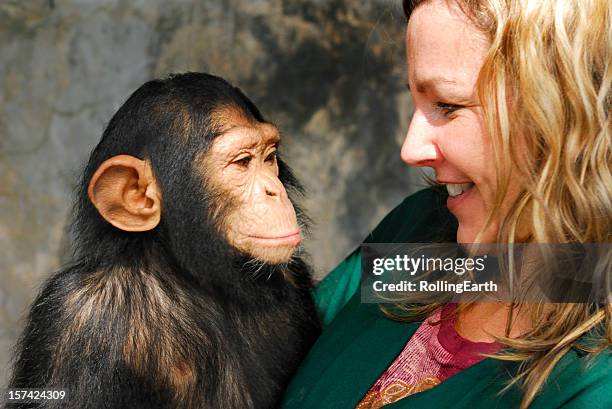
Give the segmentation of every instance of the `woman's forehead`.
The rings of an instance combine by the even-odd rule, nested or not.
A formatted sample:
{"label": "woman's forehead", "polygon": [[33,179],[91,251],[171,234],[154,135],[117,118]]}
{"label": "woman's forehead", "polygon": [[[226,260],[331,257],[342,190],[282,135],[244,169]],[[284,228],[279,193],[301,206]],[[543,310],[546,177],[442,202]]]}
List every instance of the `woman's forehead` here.
{"label": "woman's forehead", "polygon": [[455,4],[440,0],[425,3],[415,9],[410,18],[406,34],[407,57],[410,83],[421,91],[433,86],[456,87],[473,86],[481,66],[485,54],[488,48],[488,42],[484,33],[478,30]]}

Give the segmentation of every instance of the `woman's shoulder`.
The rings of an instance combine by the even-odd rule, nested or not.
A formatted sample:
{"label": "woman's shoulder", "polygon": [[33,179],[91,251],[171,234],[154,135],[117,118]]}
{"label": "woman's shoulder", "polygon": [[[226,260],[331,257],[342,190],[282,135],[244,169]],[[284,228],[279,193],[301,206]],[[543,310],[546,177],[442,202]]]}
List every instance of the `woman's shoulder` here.
{"label": "woman's shoulder", "polygon": [[534,402],[534,408],[562,407],[567,408],[612,408],[612,352],[609,348],[597,353],[587,353],[574,347],[564,355],[556,365],[546,382],[541,394]]}
{"label": "woman's shoulder", "polygon": [[[441,241],[454,240],[456,229],[456,222],[445,207],[446,196],[441,192],[432,188],[428,188],[415,193],[407,197],[387,215],[365,239],[364,243],[392,243]],[[319,283],[314,293],[315,301],[320,315],[325,326],[329,323],[355,293],[359,287],[361,275],[361,256],[360,247],[358,247]]]}

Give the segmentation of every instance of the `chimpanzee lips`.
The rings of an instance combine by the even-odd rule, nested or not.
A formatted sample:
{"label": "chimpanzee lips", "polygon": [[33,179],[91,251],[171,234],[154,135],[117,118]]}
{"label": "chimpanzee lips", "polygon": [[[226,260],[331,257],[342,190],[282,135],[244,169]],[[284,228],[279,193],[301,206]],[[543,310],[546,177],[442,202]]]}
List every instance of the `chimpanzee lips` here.
{"label": "chimpanzee lips", "polygon": [[296,230],[287,234],[283,234],[266,236],[251,236],[252,238],[262,242],[268,245],[292,245],[297,246],[301,242],[301,238],[300,231]]}

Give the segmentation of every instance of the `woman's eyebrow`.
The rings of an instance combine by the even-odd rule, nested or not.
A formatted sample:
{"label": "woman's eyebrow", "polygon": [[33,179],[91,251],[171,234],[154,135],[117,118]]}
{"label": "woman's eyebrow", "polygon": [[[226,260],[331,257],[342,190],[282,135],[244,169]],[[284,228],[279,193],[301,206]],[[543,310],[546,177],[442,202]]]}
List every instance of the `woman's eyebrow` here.
{"label": "woman's eyebrow", "polygon": [[[432,78],[418,79],[415,82],[415,87],[418,93],[427,93],[429,92],[437,95],[456,104],[469,105],[474,104],[474,100],[475,94],[471,93],[467,95],[459,89],[462,85],[458,82],[444,77],[437,76]],[[407,80],[406,85],[409,92],[414,92],[408,81]],[[440,88],[444,84],[449,84],[451,87]]]}
{"label": "woman's eyebrow", "polygon": [[[438,76],[433,77],[425,78],[420,78],[415,80],[416,90],[419,92],[423,93],[433,89],[433,90],[437,89],[440,84],[445,84],[460,85],[454,80],[448,79],[444,77]],[[409,82],[406,82],[406,86],[409,91],[412,91]]]}

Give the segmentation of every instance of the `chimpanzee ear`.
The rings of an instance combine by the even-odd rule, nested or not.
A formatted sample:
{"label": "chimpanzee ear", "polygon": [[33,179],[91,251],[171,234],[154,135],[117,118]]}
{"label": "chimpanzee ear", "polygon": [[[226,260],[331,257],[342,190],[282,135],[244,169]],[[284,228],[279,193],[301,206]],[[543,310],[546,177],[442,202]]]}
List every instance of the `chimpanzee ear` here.
{"label": "chimpanzee ear", "polygon": [[114,226],[125,231],[141,232],[150,230],[156,227],[159,223],[161,215],[161,192],[154,177],[150,163],[128,155],[119,155],[111,158],[102,163],[93,176],[88,187],[88,196],[103,218]]}

